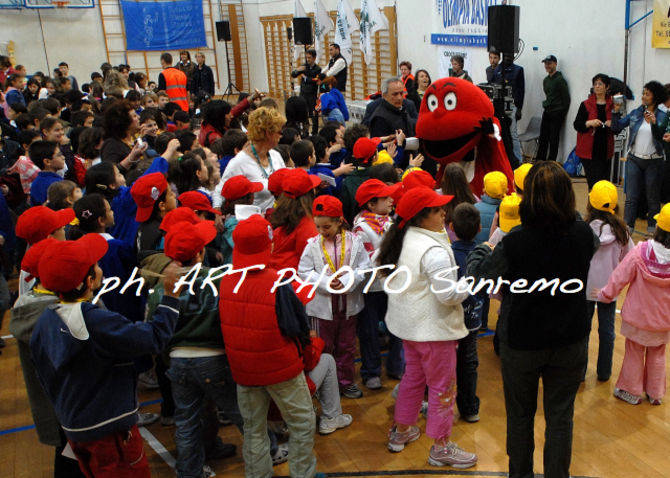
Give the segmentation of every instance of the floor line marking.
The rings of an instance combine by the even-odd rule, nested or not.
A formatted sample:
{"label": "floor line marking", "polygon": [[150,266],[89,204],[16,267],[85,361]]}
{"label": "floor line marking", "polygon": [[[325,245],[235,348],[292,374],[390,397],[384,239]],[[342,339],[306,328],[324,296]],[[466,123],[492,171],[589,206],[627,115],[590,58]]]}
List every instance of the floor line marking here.
{"label": "floor line marking", "polygon": [[174,469],[176,464],[176,460],[157,438],[145,427],[140,427],[139,430],[141,435],[147,443],[163,460],[167,465]]}

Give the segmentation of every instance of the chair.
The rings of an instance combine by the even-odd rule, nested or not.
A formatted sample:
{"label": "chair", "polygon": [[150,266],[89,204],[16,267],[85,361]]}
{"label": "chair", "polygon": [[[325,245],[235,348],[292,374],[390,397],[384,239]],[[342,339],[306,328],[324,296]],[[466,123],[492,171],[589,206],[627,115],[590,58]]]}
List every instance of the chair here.
{"label": "chair", "polygon": [[[536,116],[532,117],[524,133],[518,135],[519,140],[522,145],[523,157],[523,162],[529,162],[533,160],[537,152],[539,145],[539,141],[542,117]],[[524,143],[529,143],[534,141],[535,147],[531,154],[524,145]]]}

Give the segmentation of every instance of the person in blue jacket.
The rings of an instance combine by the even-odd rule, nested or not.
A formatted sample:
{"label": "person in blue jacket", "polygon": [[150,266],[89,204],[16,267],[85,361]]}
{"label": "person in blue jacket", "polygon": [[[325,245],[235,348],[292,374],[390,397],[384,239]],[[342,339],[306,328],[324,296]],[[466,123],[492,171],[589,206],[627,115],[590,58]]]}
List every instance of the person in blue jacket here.
{"label": "person in blue jacket", "polygon": [[136,388],[139,359],[149,354],[162,352],[172,335],[178,318],[179,291],[175,291],[179,263],[171,263],[164,272],[164,295],[151,321],[133,323],[124,316],[101,308],[91,302],[95,290],[101,286],[102,272],[97,263],[107,253],[108,243],[100,234],[89,234],[75,241],[58,242],[47,247],[39,261],[38,270],[42,286],[58,296],[59,302],[47,308],[38,319],[30,341],[30,349],[36,371],[82,470],[88,476],[127,476],[149,477],[150,470],[137,425],[138,400]]}
{"label": "person in blue jacket", "polygon": [[345,124],[345,122],[349,120],[349,112],[342,94],[338,89],[334,87],[335,80],[332,78],[324,80],[320,87],[320,109],[322,117],[327,120],[336,121],[341,124]]}

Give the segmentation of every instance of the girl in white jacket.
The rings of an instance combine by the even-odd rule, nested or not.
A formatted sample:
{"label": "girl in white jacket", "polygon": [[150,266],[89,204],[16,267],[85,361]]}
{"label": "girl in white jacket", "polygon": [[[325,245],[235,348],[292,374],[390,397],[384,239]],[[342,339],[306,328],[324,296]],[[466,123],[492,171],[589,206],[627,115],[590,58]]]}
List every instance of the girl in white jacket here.
{"label": "girl in white jacket", "polygon": [[[306,306],[307,313],[312,319],[314,331],[325,341],[324,352],[333,355],[336,361],[339,386],[342,394],[349,398],[360,398],[363,394],[354,381],[355,368],[354,361],[356,338],[356,316],[363,308],[363,299],[361,289],[366,276],[357,272],[372,267],[362,242],[356,235],[345,229],[341,202],[333,196],[324,195],[316,198],[313,203],[312,212],[315,224],[319,234],[309,240],[301,256],[298,273],[301,279],[312,284],[316,283],[316,292],[314,298]],[[348,269],[333,279],[333,275],[344,267]],[[336,292],[347,289],[345,293]]]}
{"label": "girl in white jacket", "polygon": [[445,205],[454,197],[441,195],[427,187],[417,187],[406,192],[400,200],[396,209],[398,219],[383,239],[378,264],[395,265],[405,271],[388,277],[386,286],[389,299],[386,320],[389,331],[403,340],[404,355],[406,366],[399,388],[394,415],[395,422],[389,433],[388,449],[394,452],[402,451],[407,443],[418,440],[420,432],[416,424],[427,384],[429,393],[426,434],[435,440],[429,455],[429,463],[436,466],[449,465],[458,468],[472,467],[477,461],[477,456],[461,449],[449,440],[453,423],[453,408],[456,397],[456,342],[468,334],[461,304],[469,295],[464,284],[465,277],[458,281],[458,269],[445,228]]}

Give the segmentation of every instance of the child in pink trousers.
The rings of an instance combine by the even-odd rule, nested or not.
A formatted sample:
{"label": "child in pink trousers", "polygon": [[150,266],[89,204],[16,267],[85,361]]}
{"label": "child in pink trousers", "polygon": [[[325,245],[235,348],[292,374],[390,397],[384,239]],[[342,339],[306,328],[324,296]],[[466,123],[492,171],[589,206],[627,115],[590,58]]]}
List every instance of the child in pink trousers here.
{"label": "child in pink trousers", "polygon": [[641,403],[645,391],[651,405],[660,405],[666,390],[665,348],[670,339],[670,204],[666,204],[654,218],[658,222],[653,239],[639,243],[624,259],[612,274],[607,285],[600,291],[597,301],[606,303],[615,301],[618,295],[626,285],[630,284],[621,313],[622,317],[621,333],[626,337],[624,359],[614,393],[615,397],[634,405]]}
{"label": "child in pink trousers", "polygon": [[404,193],[397,206],[398,222],[393,224],[381,244],[379,263],[396,265],[400,272],[396,275],[389,275],[387,281],[388,307],[385,319],[390,332],[402,339],[406,365],[405,372],[401,380],[395,407],[394,424],[389,432],[388,449],[393,452],[401,452],[408,443],[418,440],[420,432],[416,424],[426,385],[429,389],[426,434],[435,441],[428,455],[428,463],[435,466],[449,465],[458,468],[467,468],[476,464],[478,456],[463,450],[450,440],[454,416],[453,409],[456,398],[456,351],[458,340],[468,335],[461,303],[468,297],[468,292],[457,291],[446,281],[458,282],[457,266],[445,228],[445,212],[443,207],[454,197],[441,195],[429,188],[420,186]]}

